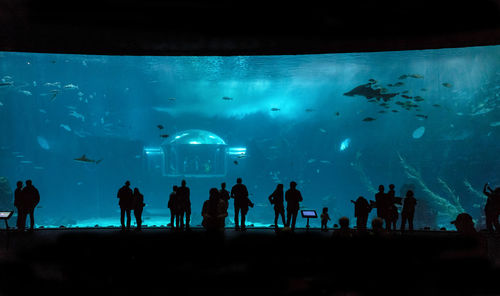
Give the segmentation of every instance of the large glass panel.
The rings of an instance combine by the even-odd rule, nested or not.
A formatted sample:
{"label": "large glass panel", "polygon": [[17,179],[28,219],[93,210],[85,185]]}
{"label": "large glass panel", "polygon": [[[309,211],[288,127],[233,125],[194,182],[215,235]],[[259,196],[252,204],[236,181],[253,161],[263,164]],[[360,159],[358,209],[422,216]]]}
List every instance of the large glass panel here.
{"label": "large glass panel", "polygon": [[[499,187],[500,117],[500,46],[390,52],[279,56],[190,56],[186,57],[108,56],[0,52],[0,170],[3,208],[11,206],[16,181],[30,179],[40,192],[41,201],[35,213],[37,225],[47,227],[72,226],[119,226],[118,189],[128,180],[143,193],[146,205],[143,216],[145,225],[165,225],[170,221],[167,200],[173,186],[185,178],[191,190],[192,226],[201,224],[201,208],[211,188],[227,182],[229,190],[241,176],[255,205],[248,213],[247,225],[266,226],[273,224],[274,212],[267,198],[280,182],[288,189],[290,180],[296,181],[304,199],[301,207],[319,212],[326,206],[334,223],[342,216],[348,216],[354,225],[354,208],[351,202],[361,195],[372,201],[379,184],[395,184],[397,197],[412,188],[418,201],[415,222],[417,227],[451,227],[451,222],[459,212],[469,212],[479,225],[484,225],[483,208],[486,200],[481,190],[485,182]],[[231,201],[226,226],[233,226],[233,210]],[[319,219],[313,219],[310,226],[319,227]],[[305,226],[306,221],[299,217],[297,226]]]}

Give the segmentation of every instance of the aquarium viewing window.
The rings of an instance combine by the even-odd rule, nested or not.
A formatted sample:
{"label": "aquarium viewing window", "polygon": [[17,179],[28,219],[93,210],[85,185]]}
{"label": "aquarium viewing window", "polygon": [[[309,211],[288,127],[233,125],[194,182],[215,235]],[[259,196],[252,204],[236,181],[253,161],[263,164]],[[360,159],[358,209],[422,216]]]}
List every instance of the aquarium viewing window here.
{"label": "aquarium viewing window", "polygon": [[[467,212],[473,217],[478,227],[484,227],[484,206],[487,198],[482,192],[484,183],[489,182],[493,188],[500,186],[499,169],[500,141],[500,46],[386,52],[258,56],[120,56],[0,52],[0,206],[13,210],[13,190],[17,181],[31,179],[42,197],[35,214],[37,226],[53,227],[119,226],[118,189],[128,180],[144,194],[143,226],[166,226],[170,219],[167,201],[172,188],[184,179],[191,190],[192,226],[201,225],[201,209],[211,187],[219,188],[224,181],[229,191],[240,176],[255,207],[248,210],[247,225],[267,227],[274,222],[274,210],[267,197],[282,183],[287,191],[290,181],[295,181],[304,199],[300,207],[317,211],[327,206],[333,222],[346,215],[354,224],[354,207],[350,201],[362,196],[372,201],[379,185],[395,184],[396,197],[404,197],[408,190],[413,190],[417,199],[414,227],[448,228],[458,213]],[[225,226],[233,227],[234,213],[231,200]],[[312,227],[320,227],[318,219],[311,222]],[[305,221],[297,221],[297,227],[305,227]],[[372,210],[369,221],[377,214]]]}

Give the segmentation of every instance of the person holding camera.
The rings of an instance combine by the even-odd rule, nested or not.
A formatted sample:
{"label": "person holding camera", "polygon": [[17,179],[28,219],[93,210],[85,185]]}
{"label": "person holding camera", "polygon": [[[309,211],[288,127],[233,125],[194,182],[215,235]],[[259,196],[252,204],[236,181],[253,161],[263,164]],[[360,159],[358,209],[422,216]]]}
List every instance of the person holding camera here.
{"label": "person holding camera", "polygon": [[273,193],[269,196],[269,200],[272,205],[274,205],[274,209],[275,215],[274,221],[275,229],[278,229],[278,219],[281,214],[283,225],[286,226],[285,215],[284,201],[284,197],[283,184],[278,184],[276,188]]}

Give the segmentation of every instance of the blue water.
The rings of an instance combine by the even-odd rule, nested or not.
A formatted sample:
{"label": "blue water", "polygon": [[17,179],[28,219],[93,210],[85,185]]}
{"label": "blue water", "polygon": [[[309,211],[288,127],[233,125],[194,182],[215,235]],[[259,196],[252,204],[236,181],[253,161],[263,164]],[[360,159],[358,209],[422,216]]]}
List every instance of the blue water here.
{"label": "blue water", "polygon": [[[231,187],[238,177],[242,177],[256,206],[248,214],[247,223],[256,226],[268,226],[273,223],[274,212],[267,199],[278,183],[297,182],[304,198],[303,208],[319,210],[328,206],[334,224],[341,216],[349,216],[354,224],[352,201],[361,195],[372,200],[378,184],[395,184],[397,195],[413,187],[417,199],[416,226],[453,228],[450,223],[458,212],[470,212],[479,227],[484,224],[482,186],[486,182],[499,187],[500,81],[500,46],[449,49],[370,53],[275,56],[188,57],[102,56],[0,52],[0,176],[7,177],[13,189],[17,180],[31,179],[40,192],[41,201],[36,213],[37,225],[46,227],[102,225],[119,225],[117,191],[127,179],[142,191],[147,206],[143,215],[146,225],[164,225],[168,223],[167,199],[173,185],[185,178],[191,191],[193,225],[201,224],[201,208],[210,188],[225,182]],[[383,101],[344,94],[363,84],[382,93],[398,93],[384,105]],[[167,151],[175,139],[187,131],[193,146],[174,146],[183,151]],[[209,134],[221,141],[219,153],[209,144],[196,142],[210,139]],[[74,160],[85,154],[88,159],[101,162],[82,163]],[[232,226],[232,201],[227,225]],[[202,136],[191,137],[194,130],[201,130]],[[319,220],[312,220],[311,225],[319,228]],[[305,220],[298,218],[298,226],[305,226]],[[418,106],[404,109],[410,103]]]}

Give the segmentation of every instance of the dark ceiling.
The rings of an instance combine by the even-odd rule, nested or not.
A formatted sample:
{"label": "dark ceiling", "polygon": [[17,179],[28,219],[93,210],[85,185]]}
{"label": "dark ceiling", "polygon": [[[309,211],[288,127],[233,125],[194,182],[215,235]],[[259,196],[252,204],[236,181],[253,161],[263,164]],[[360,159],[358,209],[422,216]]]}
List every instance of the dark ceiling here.
{"label": "dark ceiling", "polygon": [[393,1],[374,0],[326,1],[309,0],[305,1],[246,1],[145,0],[141,1],[123,0],[72,0],[63,1],[51,0],[0,0],[0,50],[63,53],[143,55],[233,55],[288,54],[398,50],[471,46],[500,44],[500,0],[453,1],[449,0]]}

